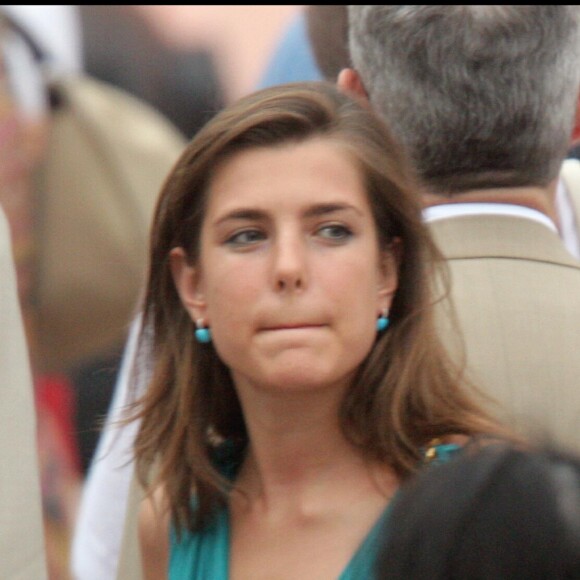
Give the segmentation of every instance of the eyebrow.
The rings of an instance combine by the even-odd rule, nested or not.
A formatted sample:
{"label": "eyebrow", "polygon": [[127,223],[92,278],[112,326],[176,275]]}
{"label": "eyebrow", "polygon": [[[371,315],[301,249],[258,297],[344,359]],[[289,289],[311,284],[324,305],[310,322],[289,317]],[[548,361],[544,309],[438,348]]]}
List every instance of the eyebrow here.
{"label": "eyebrow", "polygon": [[353,211],[363,216],[363,212],[358,208],[350,204],[346,203],[328,203],[326,204],[318,204],[313,206],[306,211],[304,215],[306,217],[316,217],[326,215],[326,214],[344,211]]}
{"label": "eyebrow", "polygon": [[[353,211],[361,216],[363,213],[359,208],[347,203],[325,203],[323,204],[317,204],[310,207],[303,213],[303,217],[309,218],[314,217],[318,217],[338,212],[347,211]],[[264,221],[268,219],[268,213],[262,210],[250,208],[240,208],[227,213],[215,221],[214,225],[218,225],[224,222],[231,220]]]}

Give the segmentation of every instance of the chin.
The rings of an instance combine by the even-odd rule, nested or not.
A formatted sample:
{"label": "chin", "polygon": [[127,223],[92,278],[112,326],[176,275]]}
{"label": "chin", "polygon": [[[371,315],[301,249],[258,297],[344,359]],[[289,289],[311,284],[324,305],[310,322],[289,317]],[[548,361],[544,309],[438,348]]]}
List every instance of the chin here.
{"label": "chin", "polygon": [[326,343],[315,347],[285,348],[274,348],[260,349],[244,357],[238,356],[228,366],[232,371],[234,379],[240,389],[245,384],[252,385],[259,390],[282,393],[317,391],[332,388],[342,388],[351,382],[361,362],[361,358],[364,353],[342,348],[338,349]]}
{"label": "chin", "polygon": [[320,363],[303,361],[299,364],[288,365],[286,368],[278,368],[268,373],[264,376],[265,381],[259,381],[270,390],[275,390],[281,392],[305,392],[322,390],[328,388],[336,388],[350,382],[354,374],[354,371],[346,372],[337,372],[336,368],[331,369],[325,368],[321,368]]}

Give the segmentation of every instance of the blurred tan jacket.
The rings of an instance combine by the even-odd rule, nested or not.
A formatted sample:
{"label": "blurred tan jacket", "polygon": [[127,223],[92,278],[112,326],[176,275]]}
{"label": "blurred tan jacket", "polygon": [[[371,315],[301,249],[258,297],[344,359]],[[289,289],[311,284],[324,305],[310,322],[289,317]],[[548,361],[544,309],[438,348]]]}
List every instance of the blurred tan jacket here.
{"label": "blurred tan jacket", "polygon": [[[560,178],[568,197],[569,208],[572,215],[570,216],[573,223],[577,237],[580,238],[580,159],[571,158],[565,160],[562,166],[560,174]],[[580,252],[580,243],[579,241],[578,253],[575,254],[577,257]]]}
{"label": "blurred tan jacket", "polygon": [[[447,259],[451,275],[451,294],[464,339],[467,367],[475,384],[500,404],[489,407],[511,426],[534,439],[544,439],[580,453],[580,262],[567,251],[558,235],[542,224],[525,218],[499,215],[469,215],[433,221],[429,226],[437,244]],[[452,348],[458,348],[458,335],[450,329],[448,313],[440,309],[439,325]]]}
{"label": "blurred tan jacket", "polygon": [[41,500],[36,442],[36,425],[32,381],[27,349],[18,299],[8,223],[0,207],[0,466],[0,577],[4,580],[43,580],[47,577],[41,508]]}
{"label": "blurred tan jacket", "polygon": [[47,372],[62,372],[121,347],[126,340],[130,323],[134,316],[147,269],[149,229],[154,209],[162,183],[185,147],[186,140],[170,122],[150,105],[120,89],[87,76],[77,75],[55,81],[52,85],[53,95],[57,95],[60,104],[52,114],[47,150],[38,179],[39,208],[36,225],[38,269],[35,288],[38,314],[38,356],[40,369]]}

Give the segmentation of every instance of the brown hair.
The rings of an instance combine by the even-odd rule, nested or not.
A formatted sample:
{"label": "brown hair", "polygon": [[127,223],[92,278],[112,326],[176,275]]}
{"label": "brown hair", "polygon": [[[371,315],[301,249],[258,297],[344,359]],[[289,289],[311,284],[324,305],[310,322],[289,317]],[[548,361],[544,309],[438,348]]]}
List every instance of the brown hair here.
{"label": "brown hair", "polygon": [[[297,83],[263,90],[247,97],[217,115],[190,143],[162,188],[152,227],[149,276],[144,309],[144,327],[153,329],[154,370],[150,387],[137,408],[142,421],[135,445],[138,474],[145,484],[154,463],[158,469],[153,485],[164,484],[176,527],[197,529],[207,523],[217,507],[225,504],[230,486],[214,466],[216,448],[225,440],[243,448],[248,438],[244,419],[230,373],[211,345],[198,345],[194,338],[195,327],[177,294],[168,258],[171,248],[184,247],[192,265],[199,257],[199,238],[205,209],[208,186],[219,163],[241,151],[257,147],[269,147],[316,138],[328,138],[343,145],[361,169],[379,234],[379,245],[386,249],[396,237],[401,241],[403,256],[399,265],[399,286],[391,306],[389,331],[379,335],[342,404],[340,419],[343,435],[369,459],[389,464],[403,477],[414,471],[420,456],[420,448],[432,438],[452,433],[469,434],[494,432],[494,425],[464,391],[461,374],[451,366],[435,332],[433,319],[432,268],[441,261],[421,218],[419,199],[405,157],[385,126],[371,111],[326,83]],[[194,511],[191,506],[192,489],[196,490],[197,506]]]}

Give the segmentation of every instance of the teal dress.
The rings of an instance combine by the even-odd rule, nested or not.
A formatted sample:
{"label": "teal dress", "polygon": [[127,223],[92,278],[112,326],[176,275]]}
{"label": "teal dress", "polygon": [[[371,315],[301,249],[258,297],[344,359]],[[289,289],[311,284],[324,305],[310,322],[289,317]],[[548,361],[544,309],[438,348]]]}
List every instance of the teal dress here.
{"label": "teal dress", "polygon": [[[171,530],[170,545],[169,580],[229,580],[229,538],[230,530],[229,513],[227,509],[223,509],[215,517],[211,526],[206,527],[202,532],[193,533],[184,531],[178,541],[175,531]],[[392,500],[372,528],[337,580],[357,580],[374,578],[373,568],[379,550],[385,539],[386,524],[391,510]],[[460,447],[452,444],[436,445],[432,463],[446,462]]]}

